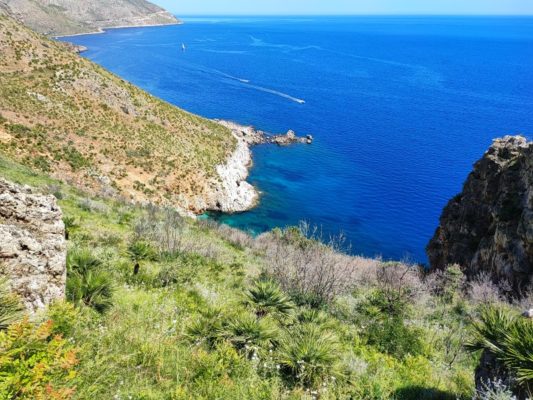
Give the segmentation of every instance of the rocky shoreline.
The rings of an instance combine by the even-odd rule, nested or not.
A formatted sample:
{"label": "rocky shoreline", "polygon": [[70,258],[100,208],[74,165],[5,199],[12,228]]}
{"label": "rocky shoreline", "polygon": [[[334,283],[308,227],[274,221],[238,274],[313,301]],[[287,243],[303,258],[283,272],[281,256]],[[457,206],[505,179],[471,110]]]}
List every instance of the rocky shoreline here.
{"label": "rocky shoreline", "polygon": [[244,126],[231,121],[215,119],[214,121],[222,125],[231,130],[235,137],[245,142],[250,146],[264,144],[275,144],[281,146],[285,146],[293,144],[312,144],[313,140],[313,136],[309,134],[303,137],[298,137],[292,129],[283,134],[269,134],[263,131],[255,129],[253,126]]}
{"label": "rocky shoreline", "polygon": [[249,170],[253,164],[252,159],[251,146],[266,144],[274,144],[280,146],[287,146],[293,144],[311,144],[314,140],[310,134],[300,138],[291,129],[285,134],[268,134],[251,126],[245,126],[230,121],[214,119],[214,121],[231,130],[237,141],[236,148],[225,164],[217,165],[217,172],[221,180],[218,184],[209,202],[208,210],[230,213],[244,212],[255,207],[259,201],[260,193],[246,180],[249,174]]}

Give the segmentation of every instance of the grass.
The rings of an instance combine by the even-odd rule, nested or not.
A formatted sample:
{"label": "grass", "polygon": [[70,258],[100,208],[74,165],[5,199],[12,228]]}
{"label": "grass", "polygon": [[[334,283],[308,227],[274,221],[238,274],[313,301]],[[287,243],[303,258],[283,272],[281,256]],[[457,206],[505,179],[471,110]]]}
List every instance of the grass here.
{"label": "grass", "polygon": [[[282,289],[269,267],[271,249],[281,245],[296,248],[291,239],[276,232],[254,239],[214,224],[182,218],[164,208],[134,206],[112,199],[95,197],[0,156],[0,177],[31,185],[46,193],[54,193],[69,223],[68,302],[55,304],[40,318],[53,321],[53,329],[76,348],[78,361],[75,368],[73,399],[107,398],[134,399],[312,399],[409,399],[425,393],[442,393],[441,398],[470,399],[474,390],[473,379],[476,357],[457,344],[455,333],[465,337],[468,331],[466,327],[474,306],[458,307],[464,297],[414,296],[416,286],[405,288],[405,312],[396,320],[380,314],[389,307],[375,306],[380,281],[372,277],[376,263],[357,260],[359,267],[355,286],[348,285],[329,302],[310,306]],[[410,351],[408,344],[416,331],[417,352]],[[297,255],[307,248],[314,254],[318,251],[313,244],[298,247]],[[384,347],[383,342],[390,339],[398,341],[398,346]],[[90,274],[97,272],[106,276],[103,283]],[[136,275],[133,268],[137,259],[142,265]],[[380,291],[394,290],[388,282]],[[335,255],[336,267],[345,258]],[[292,239],[302,242],[299,234]]]}

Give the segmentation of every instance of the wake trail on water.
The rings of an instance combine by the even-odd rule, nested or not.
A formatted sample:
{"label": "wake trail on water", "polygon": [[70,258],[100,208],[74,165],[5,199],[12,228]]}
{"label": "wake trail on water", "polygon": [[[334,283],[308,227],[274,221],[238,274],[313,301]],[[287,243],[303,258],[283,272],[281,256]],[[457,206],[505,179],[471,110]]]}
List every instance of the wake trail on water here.
{"label": "wake trail on water", "polygon": [[272,94],[286,99],[290,100],[299,104],[304,104],[305,100],[301,99],[279,91],[261,86],[256,85],[252,84],[250,80],[237,77],[215,69],[205,69],[204,67],[203,71],[208,73],[212,73],[237,82],[241,83],[245,85],[245,87],[249,88],[266,93]]}
{"label": "wake trail on water", "polygon": [[263,92],[275,95],[283,98],[288,99],[299,104],[304,104],[305,100],[297,98],[285,93],[271,89],[251,84],[247,84],[246,86],[253,89]]}

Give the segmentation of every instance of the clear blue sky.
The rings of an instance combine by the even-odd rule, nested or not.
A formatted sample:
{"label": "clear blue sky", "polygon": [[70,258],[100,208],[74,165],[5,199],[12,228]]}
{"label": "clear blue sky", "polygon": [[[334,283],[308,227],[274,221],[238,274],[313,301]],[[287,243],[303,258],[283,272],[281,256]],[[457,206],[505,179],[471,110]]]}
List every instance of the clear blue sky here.
{"label": "clear blue sky", "polygon": [[529,15],[533,14],[533,0],[151,0],[178,15],[235,15],[239,14],[250,15],[265,15],[276,14],[287,15],[294,14],[298,15],[311,14],[445,14],[500,14]]}

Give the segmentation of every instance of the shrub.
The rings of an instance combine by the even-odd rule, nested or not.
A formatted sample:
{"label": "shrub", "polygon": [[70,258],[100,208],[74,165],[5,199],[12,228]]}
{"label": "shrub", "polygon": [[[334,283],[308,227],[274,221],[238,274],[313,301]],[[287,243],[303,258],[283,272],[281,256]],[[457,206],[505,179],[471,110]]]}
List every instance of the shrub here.
{"label": "shrub", "polygon": [[262,317],[269,314],[284,315],[289,315],[293,308],[293,305],[289,298],[285,295],[278,285],[272,281],[268,280],[258,280],[251,289],[250,288],[246,294],[246,302],[255,312],[258,317]]}
{"label": "shrub", "polygon": [[514,396],[512,392],[502,381],[496,381],[489,384],[484,385],[484,387],[476,393],[475,400],[517,400],[516,396]]}
{"label": "shrub", "polygon": [[76,352],[61,336],[52,336],[52,330],[53,326],[51,320],[36,327],[29,323],[27,319],[8,327],[7,331],[0,331],[0,398],[5,399],[47,400],[51,399],[62,400],[71,399],[74,393],[73,380],[76,375],[74,369],[77,363]]}
{"label": "shrub", "polygon": [[281,341],[278,353],[278,358],[282,373],[284,377],[289,383],[302,386],[306,388],[316,388],[332,378],[336,379],[340,374],[338,365],[340,353],[339,343],[337,337],[330,332],[325,332],[315,325],[311,324],[298,325],[284,336]]}
{"label": "shrub", "polygon": [[493,282],[490,276],[486,273],[481,273],[471,281],[468,285],[468,296],[475,304],[479,304],[484,305],[497,303],[504,300],[503,296],[500,292],[500,288],[495,284]]}
{"label": "shrub", "polygon": [[406,313],[409,305],[423,292],[424,288],[420,276],[419,268],[400,263],[383,263],[376,268],[376,275],[377,289],[372,303],[380,308],[380,311],[396,317]]}
{"label": "shrub", "polygon": [[21,319],[22,317],[24,308],[19,299],[19,298],[12,293],[8,284],[6,280],[0,278],[0,330],[4,330],[8,328],[9,325]]}
{"label": "shrub", "polygon": [[445,270],[435,272],[433,278],[433,292],[438,296],[446,303],[453,303],[459,294],[465,283],[465,277],[459,265],[456,264],[448,266]]}
{"label": "shrub", "polygon": [[184,226],[184,220],[174,209],[168,208],[160,210],[152,206],[147,208],[147,210],[142,216],[137,219],[134,227],[135,233],[135,240],[138,241],[144,238],[149,240],[157,244],[159,252],[163,257],[172,258],[183,252],[183,246],[182,237]]}
{"label": "shrub", "polygon": [[67,296],[68,300],[76,304],[83,304],[96,310],[101,313],[106,311],[112,304],[113,289],[112,280],[109,274],[102,270],[102,262],[87,249],[75,249],[70,251],[67,257],[67,267],[68,271],[67,288]]}
{"label": "shrub", "polygon": [[533,389],[533,323],[528,319],[517,316],[507,309],[500,306],[488,306],[483,308],[480,314],[480,319],[473,324],[473,336],[467,347],[474,351],[481,350],[486,351],[493,355],[497,361],[503,364],[515,382],[513,386],[518,390],[529,394]]}
{"label": "shrub", "polygon": [[69,240],[70,236],[73,231],[74,230],[79,227],[79,223],[77,221],[75,217],[68,216],[64,216],[63,218],[63,222],[65,227],[65,236],[66,240]]}
{"label": "shrub", "polygon": [[400,359],[410,355],[417,355],[422,354],[424,346],[421,338],[423,334],[421,330],[407,326],[402,318],[396,317],[391,318],[385,318],[384,320],[371,322],[364,332],[369,344],[377,347],[380,351],[396,357]]}
{"label": "shrub", "polygon": [[284,231],[276,230],[259,238],[258,247],[263,249],[269,262],[266,268],[266,273],[281,285],[282,289],[291,295],[298,304],[318,307],[332,302],[338,294],[347,292],[355,284],[354,275],[358,265],[357,259],[340,253],[343,246],[343,237],[332,238],[327,245],[320,242],[313,233],[309,239],[305,235],[306,229],[290,228]]}

